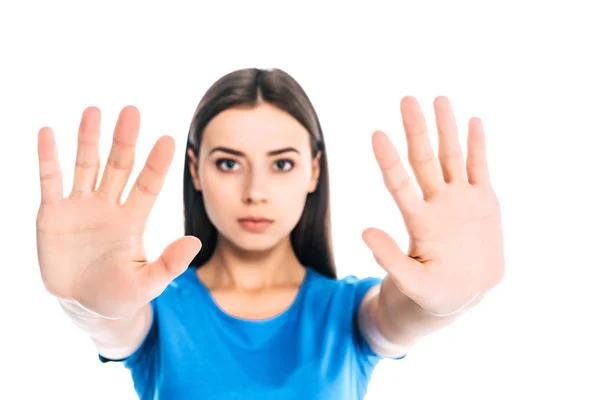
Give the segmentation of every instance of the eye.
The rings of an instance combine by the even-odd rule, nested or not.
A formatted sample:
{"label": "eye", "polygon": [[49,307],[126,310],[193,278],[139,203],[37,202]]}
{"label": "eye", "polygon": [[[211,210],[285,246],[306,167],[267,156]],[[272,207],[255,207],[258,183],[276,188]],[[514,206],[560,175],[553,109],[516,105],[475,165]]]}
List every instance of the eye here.
{"label": "eye", "polygon": [[229,159],[218,159],[216,163],[217,167],[221,169],[226,171],[228,170],[232,170],[237,166],[237,162],[235,160]]}
{"label": "eye", "polygon": [[[277,168],[281,170],[287,170],[291,169],[294,165],[294,164],[292,161],[288,160],[279,160],[275,162],[276,169]],[[287,168],[285,167],[288,166]]]}

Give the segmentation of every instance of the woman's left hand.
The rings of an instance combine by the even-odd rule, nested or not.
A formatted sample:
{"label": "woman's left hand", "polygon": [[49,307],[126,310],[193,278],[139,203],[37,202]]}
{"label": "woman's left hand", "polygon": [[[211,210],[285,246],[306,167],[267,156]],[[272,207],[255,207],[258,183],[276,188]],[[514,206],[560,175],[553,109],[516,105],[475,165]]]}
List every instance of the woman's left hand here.
{"label": "woman's left hand", "polygon": [[373,253],[378,263],[384,268],[400,290],[432,315],[445,316],[465,309],[468,305],[502,280],[504,273],[504,248],[499,203],[490,183],[482,122],[474,117],[469,122],[466,164],[461,152],[456,125],[449,101],[444,97],[435,98],[434,105],[439,138],[439,164],[429,141],[424,117],[416,100],[409,96],[401,101],[401,112],[408,145],[408,159],[420,188],[420,194],[410,179],[396,150],[385,134],[379,131],[375,132],[372,139],[374,152],[386,185],[400,210],[410,239],[408,251],[404,253],[389,235],[379,229],[369,228],[363,234],[363,239]]}

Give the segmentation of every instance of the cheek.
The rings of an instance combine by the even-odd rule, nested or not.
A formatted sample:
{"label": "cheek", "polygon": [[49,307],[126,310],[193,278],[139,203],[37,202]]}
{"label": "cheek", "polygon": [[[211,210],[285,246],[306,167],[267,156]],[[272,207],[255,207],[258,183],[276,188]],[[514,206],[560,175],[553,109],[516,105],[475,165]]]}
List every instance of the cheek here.
{"label": "cheek", "polygon": [[206,211],[210,219],[214,225],[218,226],[222,225],[225,216],[230,215],[233,207],[240,202],[238,194],[239,187],[233,179],[221,179],[213,174],[207,173],[202,178],[202,190]]}
{"label": "cheek", "polygon": [[272,194],[272,201],[276,202],[279,216],[286,221],[286,225],[290,224],[295,225],[301,216],[304,208],[307,196],[308,186],[305,180],[302,178],[292,183],[279,185],[278,190]]}

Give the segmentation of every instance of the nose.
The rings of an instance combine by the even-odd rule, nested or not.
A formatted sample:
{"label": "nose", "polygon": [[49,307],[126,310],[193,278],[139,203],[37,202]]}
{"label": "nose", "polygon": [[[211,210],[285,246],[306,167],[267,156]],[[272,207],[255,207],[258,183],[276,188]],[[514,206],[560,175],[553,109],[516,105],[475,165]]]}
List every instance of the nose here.
{"label": "nose", "polygon": [[243,197],[242,201],[246,204],[253,204],[266,203],[268,198],[267,195],[267,176],[257,171],[249,173],[246,179],[245,185],[245,189],[243,193]]}

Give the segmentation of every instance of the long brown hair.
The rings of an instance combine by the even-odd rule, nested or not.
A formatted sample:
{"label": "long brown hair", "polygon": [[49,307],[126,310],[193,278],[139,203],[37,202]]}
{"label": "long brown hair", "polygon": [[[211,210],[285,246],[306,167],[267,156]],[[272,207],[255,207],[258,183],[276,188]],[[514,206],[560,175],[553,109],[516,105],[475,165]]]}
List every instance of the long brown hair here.
{"label": "long brown hair", "polygon": [[202,193],[194,188],[189,168],[190,158],[187,151],[190,147],[198,158],[203,132],[206,126],[217,114],[231,107],[254,106],[262,102],[270,103],[288,113],[304,126],[309,133],[312,156],[315,157],[320,151],[320,174],[316,190],[308,195],[301,218],[291,233],[291,243],[296,256],[303,265],[308,265],[323,275],[332,278],[337,277],[332,248],[330,213],[329,176],[326,150],[321,127],[315,110],[307,95],[298,82],[287,73],[279,69],[268,69],[249,68],[233,71],[223,76],[211,86],[201,100],[193,116],[189,131],[185,158],[183,187],[184,195],[184,213],[185,235],[193,235],[202,242],[202,248],[192,262],[192,266],[200,267],[209,260],[215,250],[218,232],[207,216]]}

